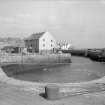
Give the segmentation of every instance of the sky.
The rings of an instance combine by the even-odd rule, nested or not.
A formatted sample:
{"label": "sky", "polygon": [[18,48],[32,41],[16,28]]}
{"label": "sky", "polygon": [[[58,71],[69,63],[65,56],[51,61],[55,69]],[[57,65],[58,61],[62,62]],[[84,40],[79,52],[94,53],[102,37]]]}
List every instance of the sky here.
{"label": "sky", "polygon": [[42,0],[0,0],[0,37],[9,37],[7,36],[14,37],[20,37],[22,38],[30,36],[33,33],[45,31],[49,31],[57,40],[62,41],[66,41],[72,44],[74,47],[79,48],[105,48],[105,0]]}

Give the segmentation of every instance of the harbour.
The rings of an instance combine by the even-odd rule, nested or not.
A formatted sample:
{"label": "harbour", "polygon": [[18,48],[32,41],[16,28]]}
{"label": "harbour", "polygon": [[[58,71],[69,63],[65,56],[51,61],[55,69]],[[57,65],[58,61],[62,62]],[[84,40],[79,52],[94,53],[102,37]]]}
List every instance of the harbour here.
{"label": "harbour", "polygon": [[105,0],[62,0],[43,0],[45,1],[39,0],[4,0],[0,2],[0,105],[105,105],[105,13]]}
{"label": "harbour", "polygon": [[[8,70],[7,74],[9,74],[9,71],[18,71],[19,69],[23,69],[25,70],[21,70],[19,71],[24,71],[19,73],[17,72],[11,75],[11,77],[22,80],[29,81],[37,82],[58,83],[68,83],[72,82],[70,83],[78,82],[89,81],[101,78],[102,77],[105,75],[105,64],[98,62],[92,61],[91,59],[82,57],[72,56],[71,59],[72,63],[66,64],[61,64],[63,65],[59,64],[60,65],[55,64],[55,66],[50,66],[51,65],[50,62],[48,67],[47,65],[43,66],[30,66],[27,64],[23,64],[23,66],[21,65],[11,65],[4,68],[4,72],[6,68]],[[27,72],[26,70],[27,68]]]}

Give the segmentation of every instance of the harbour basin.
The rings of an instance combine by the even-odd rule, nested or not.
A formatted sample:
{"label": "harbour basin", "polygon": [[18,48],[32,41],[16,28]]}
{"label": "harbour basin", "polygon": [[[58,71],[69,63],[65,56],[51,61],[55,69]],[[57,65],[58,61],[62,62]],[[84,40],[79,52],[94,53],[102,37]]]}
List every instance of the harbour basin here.
{"label": "harbour basin", "polygon": [[[9,77],[12,77],[16,79],[27,81],[44,83],[48,82],[46,83],[73,83],[78,82],[89,81],[101,78],[102,77],[105,75],[105,65],[104,63],[96,62],[93,61],[87,58],[81,57],[72,56],[71,58],[72,62],[73,63],[65,64],[59,64],[58,66],[58,64],[54,66],[33,66],[28,67],[28,64],[15,64],[15,65],[13,64],[3,67],[4,72],[7,71],[9,71],[7,72],[6,72]],[[12,73],[14,74],[9,75],[10,73],[9,72],[12,71],[10,72],[14,71],[18,71],[18,69],[19,69],[23,70],[24,72],[16,73]],[[30,70],[26,71],[22,69],[28,69]]]}

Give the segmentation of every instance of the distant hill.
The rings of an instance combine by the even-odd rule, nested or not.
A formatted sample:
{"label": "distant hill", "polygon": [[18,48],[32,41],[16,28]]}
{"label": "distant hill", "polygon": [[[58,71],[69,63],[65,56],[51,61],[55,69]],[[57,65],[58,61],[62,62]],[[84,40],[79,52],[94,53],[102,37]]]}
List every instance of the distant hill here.
{"label": "distant hill", "polygon": [[8,37],[0,37],[0,48],[2,48],[2,47],[7,45],[11,45],[16,46],[14,45],[19,46],[25,46],[24,41],[24,40],[20,38]]}
{"label": "distant hill", "polygon": [[17,42],[22,40],[23,39],[12,37],[0,37],[0,42],[6,42],[17,41]]}

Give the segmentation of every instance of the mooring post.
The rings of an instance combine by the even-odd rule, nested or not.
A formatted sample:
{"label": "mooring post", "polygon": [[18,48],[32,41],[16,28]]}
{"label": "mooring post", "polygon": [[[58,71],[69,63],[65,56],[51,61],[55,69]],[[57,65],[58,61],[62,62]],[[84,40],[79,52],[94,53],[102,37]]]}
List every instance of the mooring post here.
{"label": "mooring post", "polygon": [[56,100],[60,98],[59,87],[56,85],[47,85],[45,88],[45,98],[49,99],[50,100]]}

